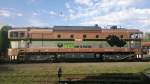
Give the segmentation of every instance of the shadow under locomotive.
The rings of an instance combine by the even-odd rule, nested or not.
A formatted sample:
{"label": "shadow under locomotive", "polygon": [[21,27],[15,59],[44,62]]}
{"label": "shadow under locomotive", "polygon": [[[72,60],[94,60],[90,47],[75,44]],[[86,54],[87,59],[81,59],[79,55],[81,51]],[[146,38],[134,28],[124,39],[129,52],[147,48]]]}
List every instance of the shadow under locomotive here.
{"label": "shadow under locomotive", "polygon": [[[149,78],[142,73],[103,73],[103,74],[88,76],[87,76],[84,78],[80,79],[77,77],[69,77],[69,76],[65,78],[66,79],[60,81],[59,83],[62,84],[149,84],[150,82],[150,78]],[[80,78],[80,75],[79,76]]]}

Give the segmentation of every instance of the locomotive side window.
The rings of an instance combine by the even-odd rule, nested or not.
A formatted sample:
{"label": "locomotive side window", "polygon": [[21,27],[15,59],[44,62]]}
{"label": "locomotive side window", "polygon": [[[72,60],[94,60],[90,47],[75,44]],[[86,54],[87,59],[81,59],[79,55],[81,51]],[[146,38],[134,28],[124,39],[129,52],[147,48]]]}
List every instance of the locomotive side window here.
{"label": "locomotive side window", "polygon": [[59,34],[56,36],[59,38],[61,38],[61,35]]}
{"label": "locomotive side window", "polygon": [[142,38],[142,34],[134,33],[136,34],[131,34],[130,37],[132,39],[141,39]]}
{"label": "locomotive side window", "polygon": [[87,37],[85,33],[83,36],[83,38],[86,38]]}
{"label": "locomotive side window", "polygon": [[10,37],[13,37],[13,32],[10,32]]}
{"label": "locomotive side window", "polygon": [[71,33],[70,38],[74,38],[74,35],[72,34]]}
{"label": "locomotive side window", "polygon": [[20,32],[20,37],[24,37],[25,35],[25,33],[24,32]]}
{"label": "locomotive side window", "polygon": [[13,32],[13,37],[18,37],[18,32]]}
{"label": "locomotive side window", "polygon": [[141,34],[139,34],[139,38],[141,38],[142,40],[143,36],[142,34]]}
{"label": "locomotive side window", "polygon": [[14,37],[18,37],[18,32],[14,32],[14,36],[13,34]]}
{"label": "locomotive side window", "polygon": [[25,33],[23,32],[10,32],[10,37],[13,38],[24,37],[25,35]]}
{"label": "locomotive side window", "polygon": [[96,35],[96,38],[99,38],[99,35]]}
{"label": "locomotive side window", "polygon": [[18,32],[10,32],[10,37],[14,37],[14,38],[18,37]]}

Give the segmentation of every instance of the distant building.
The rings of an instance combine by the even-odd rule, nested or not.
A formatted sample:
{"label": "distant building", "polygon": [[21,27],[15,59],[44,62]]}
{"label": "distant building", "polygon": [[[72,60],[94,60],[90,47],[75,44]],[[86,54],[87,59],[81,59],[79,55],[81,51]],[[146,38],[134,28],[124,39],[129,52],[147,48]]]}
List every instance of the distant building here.
{"label": "distant building", "polygon": [[143,42],[142,46],[143,48],[143,52],[144,50],[143,54],[145,54],[150,55],[150,42]]}
{"label": "distant building", "polygon": [[146,32],[144,35],[144,41],[142,45],[143,49],[143,54],[150,55],[150,32]]}

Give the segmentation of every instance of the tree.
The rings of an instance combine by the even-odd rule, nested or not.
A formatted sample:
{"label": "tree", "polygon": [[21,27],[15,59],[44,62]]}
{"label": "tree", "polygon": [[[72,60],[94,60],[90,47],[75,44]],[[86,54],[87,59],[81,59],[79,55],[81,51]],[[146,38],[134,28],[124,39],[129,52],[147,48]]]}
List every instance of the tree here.
{"label": "tree", "polygon": [[144,36],[144,41],[150,41],[150,33],[148,32],[146,32]]}
{"label": "tree", "polygon": [[3,26],[0,31],[0,42],[1,54],[4,53],[6,53],[7,49],[8,48],[10,44],[9,45],[8,34],[8,30],[12,27],[10,26]]}

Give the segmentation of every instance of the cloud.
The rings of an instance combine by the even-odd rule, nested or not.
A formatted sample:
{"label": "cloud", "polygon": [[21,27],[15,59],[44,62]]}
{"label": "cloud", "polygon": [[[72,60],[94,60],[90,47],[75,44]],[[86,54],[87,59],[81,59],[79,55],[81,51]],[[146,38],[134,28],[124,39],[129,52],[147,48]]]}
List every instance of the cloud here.
{"label": "cloud", "polygon": [[69,9],[71,7],[69,3],[65,3],[65,7]]}
{"label": "cloud", "polygon": [[1,9],[0,12],[0,16],[9,17],[11,16],[9,15],[11,15],[9,11]]}
{"label": "cloud", "polygon": [[33,12],[32,15],[35,16],[39,16],[41,14],[37,12]]}
{"label": "cloud", "polygon": [[147,31],[148,26],[150,26],[150,9],[143,9],[131,8],[129,9],[128,9],[120,11],[114,12],[101,16],[97,16],[90,18],[85,19],[81,21],[82,26],[83,25],[88,25],[86,24],[91,25],[97,24],[104,25],[122,25],[127,27],[131,27],[144,28],[140,30]]}
{"label": "cloud", "polygon": [[25,3],[28,5],[34,5],[38,3],[38,2],[42,0],[25,0]]}
{"label": "cloud", "polygon": [[21,13],[17,13],[16,15],[21,17],[22,16],[24,15]]}
{"label": "cloud", "polygon": [[18,16],[20,17],[23,16],[23,13],[22,13],[15,9],[11,8],[1,8],[0,11],[0,16],[10,18]]}
{"label": "cloud", "polygon": [[58,14],[56,12],[51,10],[47,10],[43,9],[44,10],[36,10],[32,12],[33,17],[34,16],[46,15],[50,16],[48,15],[52,16],[56,16]]}
{"label": "cloud", "polygon": [[57,14],[53,11],[50,11],[49,14],[51,15],[55,15]]}
{"label": "cloud", "polygon": [[[75,19],[86,18],[95,16],[109,13],[114,11],[118,11],[123,10],[141,1],[139,0],[74,0],[77,5],[70,7],[68,3],[67,2],[66,6],[68,9],[68,11],[70,14],[69,18],[71,19]],[[70,12],[70,10],[74,11],[75,12]],[[92,3],[92,5],[88,5],[87,4],[89,4]],[[84,5],[87,5],[86,8]]]}
{"label": "cloud", "polygon": [[[118,25],[130,27],[142,27],[144,28],[140,28],[145,31],[148,26],[150,26],[150,8],[146,8],[146,5],[143,9],[141,6],[141,9],[139,4],[142,4],[146,2],[146,0],[84,0],[74,0],[74,6],[68,7],[68,13],[69,13],[68,17],[70,21],[78,21],[80,25],[92,25],[96,24],[105,25]],[[89,3],[92,3],[90,6]]]}
{"label": "cloud", "polygon": [[30,3],[35,3],[36,2],[40,0],[29,0]]}
{"label": "cloud", "polygon": [[121,23],[127,21],[138,21],[147,22],[149,21],[146,21],[150,19],[149,13],[150,15],[150,9],[143,9],[129,8],[131,9],[121,10],[123,11],[112,12],[108,14],[100,16],[96,16],[85,20],[88,22],[91,23],[97,22],[104,23]]}
{"label": "cloud", "polygon": [[82,5],[86,5],[89,6],[93,5],[93,4],[92,0],[75,0],[75,3]]}
{"label": "cloud", "polygon": [[31,2],[36,2],[38,0],[31,0]]}

